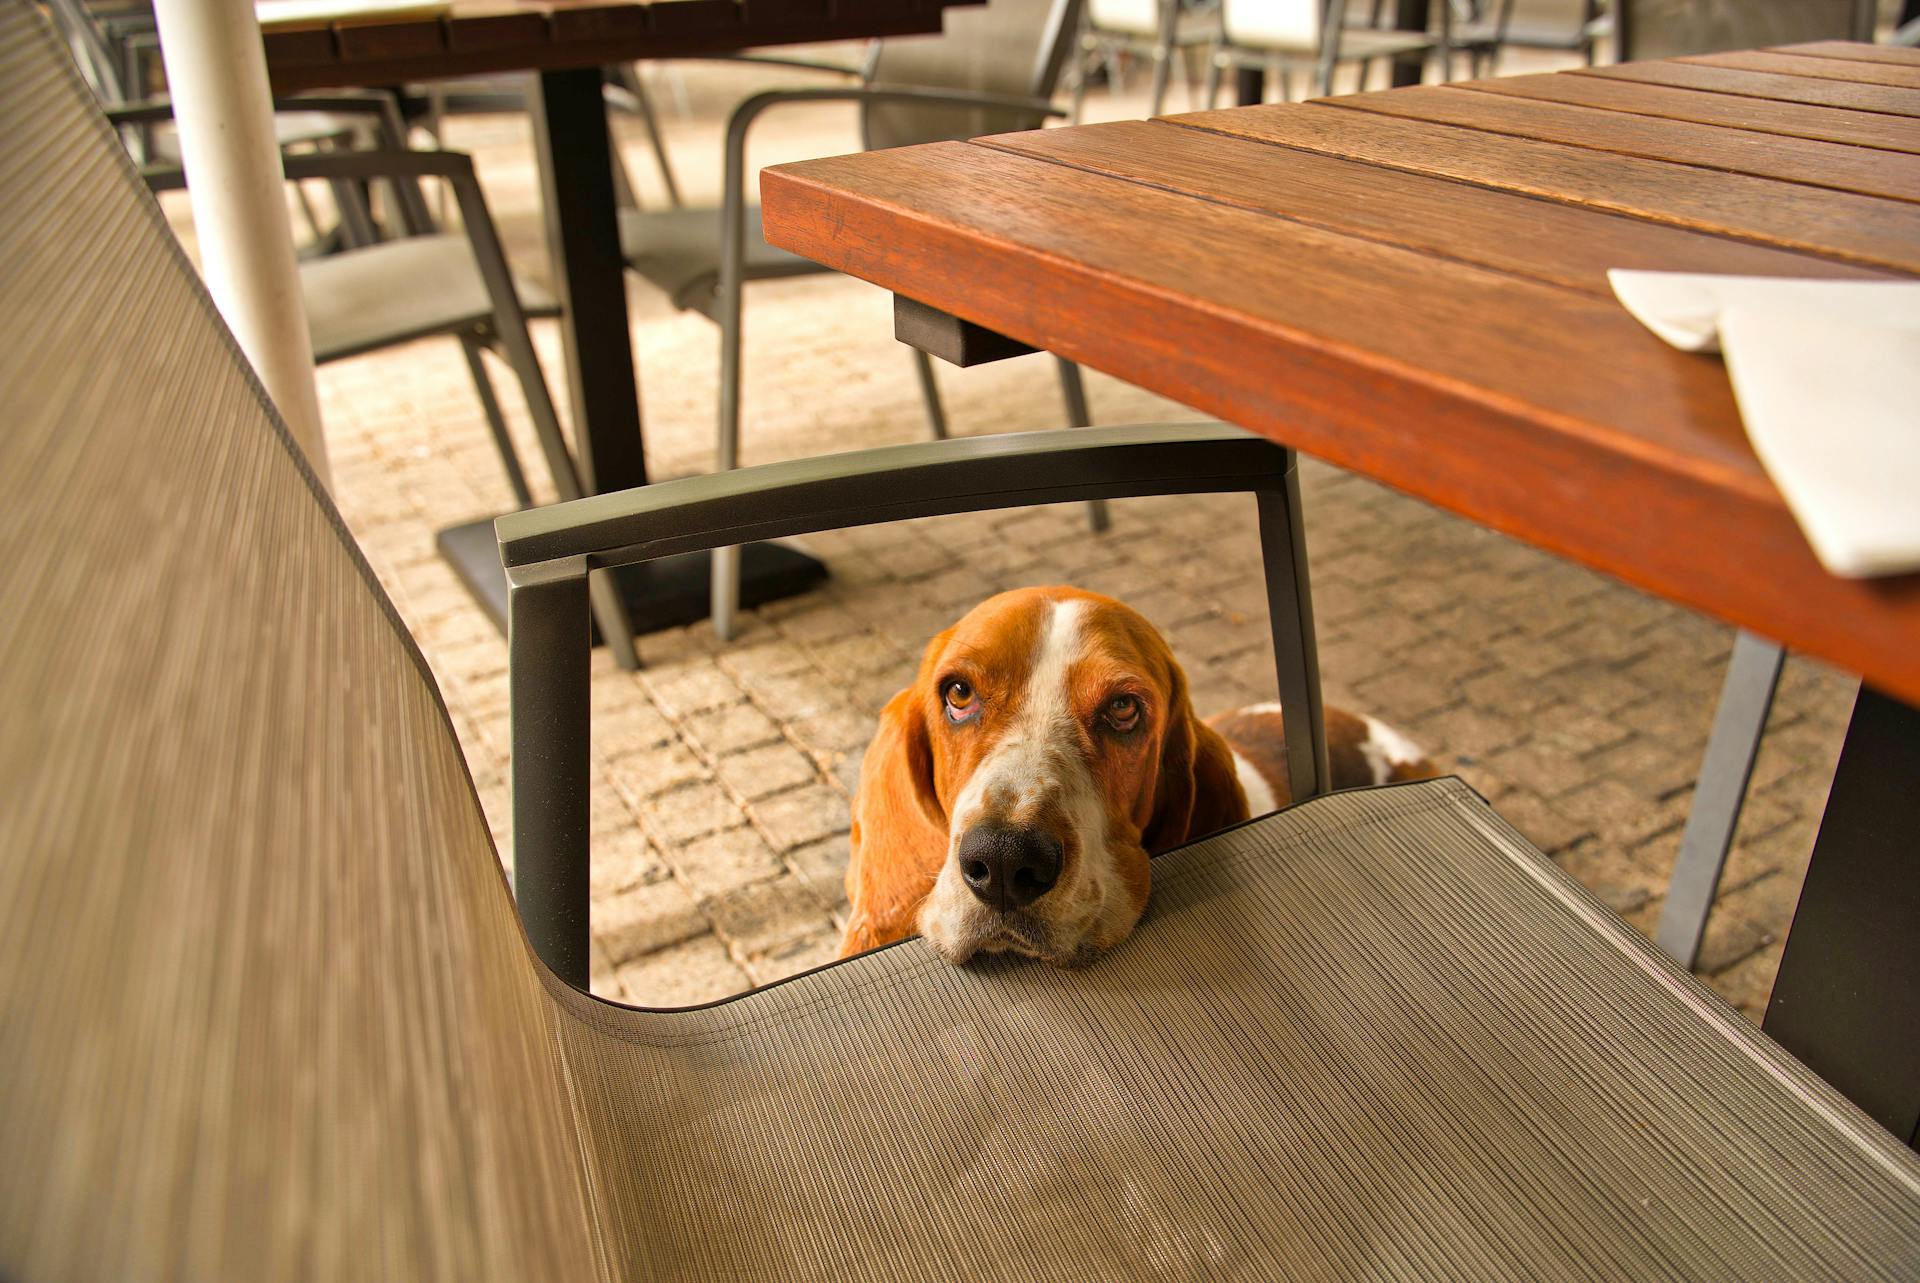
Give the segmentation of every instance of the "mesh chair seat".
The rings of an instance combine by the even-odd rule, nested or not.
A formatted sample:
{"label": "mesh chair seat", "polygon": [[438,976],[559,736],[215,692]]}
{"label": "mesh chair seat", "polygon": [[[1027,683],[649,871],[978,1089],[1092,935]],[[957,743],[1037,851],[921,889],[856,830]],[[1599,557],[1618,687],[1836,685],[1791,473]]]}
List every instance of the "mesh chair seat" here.
{"label": "mesh chair seat", "polygon": [[[649,211],[622,208],[618,213],[622,253],[629,267],[668,296],[676,308],[712,315],[721,254],[721,211],[711,208],[684,208]],[[746,206],[744,280],[762,280],[822,273],[820,264],[765,243],[759,207]]]}
{"label": "mesh chair seat", "polygon": [[1697,1277],[1893,1278],[1920,1261],[1920,1161],[1850,1110],[1832,1127],[1838,1098],[1538,855],[1462,783],[1451,780],[1326,797],[1157,859],[1150,913],[1128,944],[1082,973],[1008,960],[954,969],[916,940],[716,1006],[685,1012],[620,1011],[567,990],[561,1038],[614,1240],[607,1251],[644,1278],[1158,1277],[1289,1278]]}
{"label": "mesh chair seat", "polygon": [[[389,241],[302,263],[299,271],[316,361],[340,359],[414,338],[459,331],[492,318],[495,312],[466,235],[438,234]],[[515,276],[515,290],[529,317],[558,315],[560,307],[548,289]]]}

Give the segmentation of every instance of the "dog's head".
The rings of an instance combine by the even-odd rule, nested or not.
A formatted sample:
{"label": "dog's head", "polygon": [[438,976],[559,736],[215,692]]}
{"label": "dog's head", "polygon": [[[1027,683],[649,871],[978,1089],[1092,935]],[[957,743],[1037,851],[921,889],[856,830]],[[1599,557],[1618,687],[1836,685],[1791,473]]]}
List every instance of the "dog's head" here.
{"label": "dog's head", "polygon": [[1155,628],[1125,604],[1070,587],[1017,590],[988,599],[928,645],[915,682],[888,705],[864,775],[860,810],[864,818],[905,816],[924,833],[944,832],[946,850],[918,912],[918,930],[946,957],[958,963],[981,951],[1011,950],[1065,965],[1083,965],[1127,937],[1145,908],[1150,884],[1149,855],[1245,816],[1245,802],[1225,743],[1193,716],[1184,674]]}

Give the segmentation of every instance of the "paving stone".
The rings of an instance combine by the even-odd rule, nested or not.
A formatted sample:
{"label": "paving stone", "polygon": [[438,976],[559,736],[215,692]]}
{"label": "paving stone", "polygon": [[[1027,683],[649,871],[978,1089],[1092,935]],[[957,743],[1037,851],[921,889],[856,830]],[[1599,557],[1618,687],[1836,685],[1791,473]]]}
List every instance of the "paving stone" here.
{"label": "paving stone", "polygon": [[717,663],[702,659],[676,667],[648,673],[645,678],[649,692],[662,711],[672,718],[682,718],[737,702],[744,697],[741,690]]}
{"label": "paving stone", "polygon": [[721,758],[717,765],[719,777],[736,795],[749,801],[775,794],[818,779],[818,774],[811,760],[804,753],[784,741]]}
{"label": "paving stone", "polygon": [[787,853],[785,860],[795,874],[822,904],[836,909],[846,903],[845,878],[850,856],[848,838],[842,834],[800,846]]}
{"label": "paving stone", "polygon": [[1555,856],[1556,863],[1583,884],[1614,912],[1621,914],[1629,913],[1665,890],[1666,880],[1649,872],[1605,841],[1590,838]]}
{"label": "paving stone", "polygon": [[742,825],[692,841],[672,854],[672,863],[688,886],[701,898],[718,897],[746,885],[780,876],[784,868],[780,858],[753,827]]}
{"label": "paving stone", "polygon": [[609,769],[615,785],[630,804],[637,807],[646,800],[693,782],[709,780],[713,774],[709,767],[679,742],[671,742],[620,757],[610,764]]}
{"label": "paving stone", "polygon": [[669,880],[641,884],[594,902],[592,913],[592,930],[611,961],[616,965],[710,931],[709,924],[687,889]]}
{"label": "paving stone", "polygon": [[742,818],[735,802],[716,782],[698,782],[647,800],[642,812],[642,817],[656,842],[662,846],[669,860],[673,858],[673,851],[700,837],[740,823]]}
{"label": "paving stone", "polygon": [[590,891],[595,902],[641,884],[659,881],[668,875],[668,870],[637,825],[630,823],[595,831],[590,837]]}
{"label": "paving stone", "polygon": [[850,813],[846,795],[824,784],[813,784],[774,796],[750,806],[753,817],[777,850],[784,852],[829,836],[846,833],[850,827]]}
{"label": "paving stone", "polygon": [[782,738],[780,726],[752,703],[736,703],[689,717],[681,726],[682,734],[712,759],[728,754],[777,742]]}
{"label": "paving stone", "polygon": [[755,984],[747,972],[734,962],[727,948],[718,936],[710,932],[659,951],[644,955],[617,967],[614,976],[626,1001],[645,1007],[678,1007],[698,1004],[746,991]]}
{"label": "paving stone", "polygon": [[798,878],[790,875],[741,887],[705,903],[719,934],[731,942],[737,959],[776,956],[784,949],[832,930],[831,922],[821,904]]}

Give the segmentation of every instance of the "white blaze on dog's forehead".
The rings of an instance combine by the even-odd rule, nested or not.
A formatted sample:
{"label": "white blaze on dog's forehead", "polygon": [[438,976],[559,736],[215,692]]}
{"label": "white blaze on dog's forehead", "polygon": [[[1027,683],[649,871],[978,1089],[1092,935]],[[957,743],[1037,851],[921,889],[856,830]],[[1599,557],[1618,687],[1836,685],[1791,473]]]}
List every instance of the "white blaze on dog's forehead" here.
{"label": "white blaze on dog's forehead", "polygon": [[1374,784],[1383,784],[1389,780],[1395,767],[1416,764],[1424,758],[1423,752],[1400,732],[1370,715],[1362,718],[1368,728],[1368,738],[1359,745],[1372,771]]}
{"label": "white blaze on dog's forehead", "polygon": [[1277,801],[1271,787],[1259,770],[1236,750],[1230,750],[1234,761],[1236,776],[1246,796],[1250,817],[1259,817],[1277,809]]}
{"label": "white blaze on dog's forehead", "polygon": [[1072,715],[1069,681],[1070,668],[1081,656],[1084,603],[1077,600],[1049,602],[1049,613],[1044,623],[1034,664],[1029,675],[1023,710],[1023,730],[1030,734],[1043,735],[1061,719]]}

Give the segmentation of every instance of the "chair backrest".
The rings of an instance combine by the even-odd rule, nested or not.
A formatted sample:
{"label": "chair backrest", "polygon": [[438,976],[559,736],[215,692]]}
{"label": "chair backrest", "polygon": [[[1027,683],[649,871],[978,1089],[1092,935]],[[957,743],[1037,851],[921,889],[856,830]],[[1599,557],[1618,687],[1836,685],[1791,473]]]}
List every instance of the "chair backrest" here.
{"label": "chair backrest", "polygon": [[458,745],[425,667],[64,52],[28,0],[0,1],[0,548],[0,1033],[0,1278],[594,1278],[581,1177],[541,974],[533,968]]}
{"label": "chair backrest", "polygon": [[[1826,39],[1871,38],[1871,0],[1801,0],[1617,0],[1616,24],[1618,56],[1621,61],[1656,59]],[[1866,34],[1861,31],[1864,13]]]}
{"label": "chair backrest", "polygon": [[1325,0],[1222,0],[1221,8],[1223,29],[1229,41],[1258,47],[1269,46],[1319,49],[1323,35]]}
{"label": "chair backrest", "polygon": [[1087,0],[1086,8],[1089,25],[1097,30],[1141,37],[1156,37],[1159,32],[1163,3],[1177,3],[1177,0]]}
{"label": "chair backrest", "polygon": [[[941,36],[891,39],[881,42],[868,70],[872,83],[973,91],[1043,99],[1052,97],[1078,28],[1080,0],[990,0],[985,6],[948,9]],[[863,140],[870,150],[1035,128],[1042,121],[1032,114],[992,110],[872,104],[863,113]]]}

